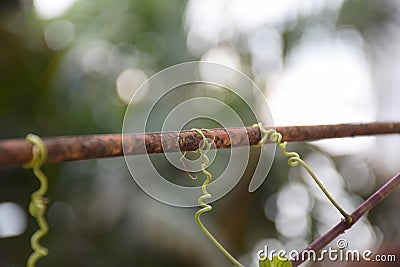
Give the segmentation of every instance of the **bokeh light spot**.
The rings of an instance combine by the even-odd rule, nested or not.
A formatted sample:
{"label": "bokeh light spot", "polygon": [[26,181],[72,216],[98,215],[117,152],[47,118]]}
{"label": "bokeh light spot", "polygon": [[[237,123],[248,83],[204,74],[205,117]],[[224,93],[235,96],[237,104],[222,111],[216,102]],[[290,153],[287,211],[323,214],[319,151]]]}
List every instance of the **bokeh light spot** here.
{"label": "bokeh light spot", "polygon": [[2,238],[20,235],[25,231],[27,223],[27,217],[25,213],[22,208],[18,205],[14,203],[10,202],[4,202],[0,204],[0,238]]}
{"label": "bokeh light spot", "polygon": [[[203,56],[201,60],[204,61],[218,63],[230,67],[234,69],[240,69],[240,58],[237,52],[233,49],[229,47],[225,46],[218,46],[220,47],[215,47],[207,51]],[[207,80],[207,79],[220,82],[218,84],[228,85],[232,83],[235,79],[236,74],[234,72],[216,73],[214,69],[205,67],[207,65],[200,65],[200,74],[203,79]]]}
{"label": "bokeh light spot", "polygon": [[[147,76],[142,70],[134,68],[129,68],[122,72],[118,77],[116,83],[116,88],[118,95],[123,102],[128,103],[129,103],[131,99],[135,93],[143,83],[147,80]],[[147,89],[143,88],[144,92]]]}
{"label": "bokeh light spot", "polygon": [[283,187],[279,192],[277,198],[277,205],[279,213],[286,217],[297,217],[307,215],[311,207],[312,203],[307,188],[303,184],[299,183],[293,183]]}
{"label": "bokeh light spot", "polygon": [[49,19],[58,17],[62,15],[74,4],[76,0],[34,0],[33,2],[36,11],[39,16],[45,19]]}
{"label": "bokeh light spot", "polygon": [[106,64],[107,60],[107,55],[111,48],[111,44],[102,40],[94,41],[88,44],[88,48],[82,59],[82,63],[86,73],[93,77],[98,77],[105,76],[110,73],[110,68],[108,64]]}
{"label": "bokeh light spot", "polygon": [[44,32],[44,35],[46,43],[48,47],[54,50],[59,50],[68,47],[72,42],[74,38],[74,28],[73,24],[69,21],[61,20],[57,21],[50,22],[47,26]]}

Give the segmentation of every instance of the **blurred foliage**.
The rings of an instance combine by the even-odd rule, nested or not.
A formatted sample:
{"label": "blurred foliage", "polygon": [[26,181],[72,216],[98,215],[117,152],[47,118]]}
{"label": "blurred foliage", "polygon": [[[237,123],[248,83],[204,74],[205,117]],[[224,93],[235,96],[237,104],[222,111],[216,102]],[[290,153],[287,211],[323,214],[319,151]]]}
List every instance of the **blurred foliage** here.
{"label": "blurred foliage", "polygon": [[[186,49],[186,36],[182,20],[186,5],[185,1],[139,0],[87,0],[76,2],[66,14],[57,18],[47,20],[38,18],[30,1],[1,1],[0,9],[0,138],[12,138],[23,137],[30,132],[43,136],[106,133],[120,133],[126,104],[119,99],[115,89],[115,79],[125,68],[137,67],[149,75],[174,64],[196,59]],[[42,242],[50,251],[49,256],[39,261],[38,266],[227,266],[230,265],[214,248],[196,227],[193,218],[195,210],[173,208],[157,202],[142,192],[131,179],[123,159],[92,160],[51,165],[44,168],[50,180],[49,197],[51,202],[48,214],[51,232]],[[285,158],[278,156],[267,181],[256,193],[249,195],[247,188],[255,162],[251,160],[243,179],[227,196],[214,204],[214,210],[204,221],[234,255],[245,255],[240,260],[251,262],[254,244],[267,237],[275,237],[285,240],[279,233],[273,220],[264,215],[265,203],[289,182],[291,173]],[[373,28],[383,27],[394,14],[389,1],[345,1],[336,26],[351,25],[366,33]],[[31,193],[39,186],[29,171],[20,168],[0,169],[0,202],[15,202],[27,211]],[[36,226],[33,218],[27,217],[27,230],[19,236],[0,239],[0,266],[23,266],[30,252],[29,239]],[[399,231],[395,222],[399,222],[398,215],[392,212],[398,208],[398,197],[392,196],[371,214],[373,223],[381,227],[381,234],[396,244]],[[323,13],[301,18],[283,32],[283,56],[287,55],[301,38],[304,30],[311,25],[325,22],[335,14]],[[73,40],[64,47],[53,50],[47,46],[44,33],[49,25],[60,20],[73,24]],[[240,47],[240,38],[228,45],[239,47],[242,62],[250,62],[248,51]],[[290,147],[304,155],[311,154],[314,150],[302,143]],[[310,233],[311,239],[316,236],[315,226],[318,222],[318,210],[314,210]],[[340,166],[349,159],[338,158],[331,162]],[[361,191],[351,196],[367,196],[370,192]],[[253,149],[251,159],[256,158],[258,149]],[[388,223],[387,216],[393,219]]]}
{"label": "blurred foliage", "polygon": [[[181,25],[182,13],[185,7],[183,2],[165,3],[161,1],[121,1],[117,3],[108,1],[78,1],[64,17],[51,20],[43,20],[37,19],[31,6],[24,6],[23,10],[16,6],[1,10],[1,42],[0,69],[2,73],[0,98],[1,110],[1,121],[6,125],[0,133],[2,137],[11,137],[22,136],[28,132],[34,132],[44,135],[79,134],[101,132],[119,132],[125,105],[116,96],[114,86],[116,75],[108,65],[106,54],[96,63],[106,65],[104,72],[86,71],[82,58],[87,51],[76,51],[85,46],[98,42],[112,47],[121,44],[130,44],[134,52],[138,53],[138,63],[133,63],[152,73],[168,66],[191,59],[185,51],[185,37]],[[74,41],[68,48],[54,51],[47,47],[42,33],[50,23],[61,19],[71,22],[74,27]],[[107,116],[96,120],[93,116]]]}

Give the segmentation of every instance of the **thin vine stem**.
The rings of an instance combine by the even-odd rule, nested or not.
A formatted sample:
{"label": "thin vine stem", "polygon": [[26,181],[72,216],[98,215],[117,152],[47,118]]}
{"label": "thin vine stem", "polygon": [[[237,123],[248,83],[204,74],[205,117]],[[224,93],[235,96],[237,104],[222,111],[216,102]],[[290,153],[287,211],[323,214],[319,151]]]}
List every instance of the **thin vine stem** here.
{"label": "thin vine stem", "polygon": [[[201,130],[197,129],[193,129],[201,135],[203,140],[202,144],[198,149],[200,155],[203,159],[201,166],[201,171],[206,177],[203,183],[201,188],[203,195],[198,198],[198,203],[202,208],[196,212],[195,216],[195,220],[199,227],[214,245],[237,267],[245,267],[233,257],[217,240],[208,230],[201,221],[200,216],[203,214],[212,210],[212,206],[205,203],[204,201],[211,198],[211,194],[207,190],[207,186],[211,181],[212,177],[211,173],[206,170],[206,168],[209,162],[209,159],[207,155],[211,148],[211,145],[213,141],[209,142]],[[193,179],[192,175],[190,178]],[[212,131],[206,130],[210,132]]]}
{"label": "thin vine stem", "polygon": [[301,163],[304,168],[310,175],[321,190],[324,194],[338,211],[343,215],[345,220],[347,224],[351,223],[352,219],[337,202],[328,191],[311,168],[310,168],[308,164],[303,161],[298,153],[294,152],[290,152],[286,151],[287,142],[282,142],[282,134],[273,129],[268,130],[263,127],[261,123],[255,124],[252,126],[259,128],[263,135],[263,136],[258,145],[261,146],[267,142],[269,137],[269,140],[277,144],[281,151],[282,155],[288,157],[288,166],[294,167]]}

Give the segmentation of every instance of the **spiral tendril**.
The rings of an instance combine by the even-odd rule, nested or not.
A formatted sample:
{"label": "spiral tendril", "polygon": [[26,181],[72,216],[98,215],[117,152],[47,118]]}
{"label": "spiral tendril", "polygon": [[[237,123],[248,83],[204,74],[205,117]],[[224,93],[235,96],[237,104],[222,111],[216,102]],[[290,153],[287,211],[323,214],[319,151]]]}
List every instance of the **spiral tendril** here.
{"label": "spiral tendril", "polygon": [[[187,152],[185,150],[180,158],[180,162],[182,163],[183,167],[186,172],[186,173],[190,179],[195,180],[197,180],[198,176],[197,178],[197,174],[196,176],[191,175],[183,159],[185,156]],[[196,152],[195,150],[194,152]]]}
{"label": "spiral tendril", "polygon": [[263,136],[262,137],[257,146],[261,146],[267,142],[269,137],[271,142],[276,143],[281,150],[282,155],[288,157],[288,166],[294,167],[301,163],[304,168],[310,175],[324,194],[334,206],[344,217],[345,222],[349,224],[352,222],[352,217],[347,213],[343,209],[335,200],[330,194],[316,175],[312,170],[307,163],[306,163],[301,159],[299,154],[295,152],[290,152],[286,151],[287,141],[282,142],[282,134],[278,132],[273,129],[268,130],[263,127],[261,123],[252,125],[254,127],[259,128]]}
{"label": "spiral tendril", "polygon": [[46,192],[48,187],[48,183],[46,175],[41,171],[41,167],[46,160],[47,156],[47,148],[41,138],[37,136],[32,134],[28,134],[26,139],[32,143],[33,143],[32,154],[33,155],[32,160],[25,164],[24,163],[24,168],[32,168],[35,176],[40,182],[40,186],[38,190],[31,194],[31,201],[29,205],[29,212],[36,220],[38,224],[39,228],[31,237],[31,245],[33,252],[30,256],[27,261],[27,267],[35,267],[37,260],[44,256],[48,255],[48,249],[42,246],[39,242],[41,238],[45,236],[48,232],[49,228],[45,218],[46,206],[48,200],[43,196]]}
{"label": "spiral tendril", "polygon": [[[198,146],[200,147],[196,150],[200,155],[203,160],[201,165],[201,169],[202,173],[206,176],[206,178],[203,183],[201,189],[203,194],[198,199],[198,203],[202,208],[196,212],[195,216],[195,220],[199,227],[209,239],[235,266],[241,267],[245,267],[237,261],[216,239],[207,229],[201,221],[200,216],[205,213],[212,210],[212,206],[203,202],[206,200],[212,198],[211,194],[207,190],[207,186],[211,181],[212,177],[211,173],[206,170],[206,168],[209,162],[209,159],[207,155],[211,148],[212,142],[214,141],[215,137],[209,142],[202,131],[202,130],[195,128],[191,130],[193,130],[200,134],[202,138],[203,142]],[[191,179],[195,178],[196,180],[197,176],[190,176]],[[210,130],[204,129],[203,130],[211,132]]]}

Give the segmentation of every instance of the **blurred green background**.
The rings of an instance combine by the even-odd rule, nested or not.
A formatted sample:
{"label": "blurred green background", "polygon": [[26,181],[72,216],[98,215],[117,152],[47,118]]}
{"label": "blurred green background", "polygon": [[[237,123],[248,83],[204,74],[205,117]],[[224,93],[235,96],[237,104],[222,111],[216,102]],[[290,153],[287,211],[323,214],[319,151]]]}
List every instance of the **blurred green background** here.
{"label": "blurred green background", "polygon": [[[125,109],[133,93],[146,78],[170,65],[193,60],[207,60],[221,63],[240,69],[258,84],[269,102],[276,125],[290,125],[380,121],[400,121],[400,74],[400,5],[398,1],[319,1],[315,0],[297,1],[236,1],[86,0],[9,0],[0,2],[0,138],[23,138],[28,132],[44,136],[120,133]],[[48,165],[44,169],[50,180],[48,218],[50,232],[41,242],[51,253],[38,262],[38,266],[230,266],[230,262],[218,252],[197,227],[193,219],[196,209],[170,207],[156,201],[145,194],[132,179],[122,158],[72,162]],[[247,191],[254,160],[238,185],[225,197],[213,204],[213,212],[204,216],[205,223],[221,242],[246,266],[256,266],[257,252],[267,245],[272,249],[300,250],[338,222],[340,217],[302,170],[288,167],[285,158],[277,155],[268,178],[259,190],[251,194]],[[290,150],[299,151],[346,210],[351,211],[399,170],[400,136],[352,138],[289,145]],[[39,186],[31,172],[22,168],[2,168],[0,172],[0,267],[23,266],[31,252],[29,239],[38,226],[27,211],[30,195]],[[396,254],[399,261],[400,243],[400,194],[396,190],[344,235],[351,249],[370,249],[377,253]],[[168,172],[176,174],[161,155],[154,158]],[[322,262],[313,266],[343,266],[343,263]],[[214,168],[223,168],[223,161]]]}

